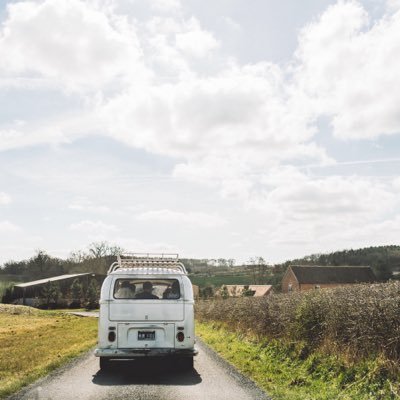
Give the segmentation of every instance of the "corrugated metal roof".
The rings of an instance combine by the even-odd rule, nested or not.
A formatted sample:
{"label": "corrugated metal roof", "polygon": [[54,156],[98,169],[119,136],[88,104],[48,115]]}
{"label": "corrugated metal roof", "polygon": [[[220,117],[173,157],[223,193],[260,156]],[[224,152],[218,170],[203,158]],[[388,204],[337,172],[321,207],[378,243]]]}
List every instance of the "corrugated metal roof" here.
{"label": "corrugated metal roof", "polygon": [[78,274],[69,274],[53,277],[43,279],[14,285],[16,287],[22,288],[27,287],[44,284],[48,282],[52,282],[61,280],[74,278],[79,276],[90,275],[93,273],[80,273]]}
{"label": "corrugated metal roof", "polygon": [[140,275],[177,275],[177,274],[181,275],[185,274],[181,270],[174,268],[168,268],[146,267],[135,267],[133,268],[119,268],[112,272],[111,274],[113,275],[117,274]]}
{"label": "corrugated metal roof", "polygon": [[312,284],[359,283],[371,283],[376,281],[376,278],[371,268],[367,266],[290,266],[297,279],[300,284]]}

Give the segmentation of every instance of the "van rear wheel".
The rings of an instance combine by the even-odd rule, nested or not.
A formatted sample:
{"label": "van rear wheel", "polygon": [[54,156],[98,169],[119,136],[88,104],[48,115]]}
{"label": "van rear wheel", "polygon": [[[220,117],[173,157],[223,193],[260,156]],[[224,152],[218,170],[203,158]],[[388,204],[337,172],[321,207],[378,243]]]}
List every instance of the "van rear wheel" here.
{"label": "van rear wheel", "polygon": [[102,371],[106,371],[110,369],[110,359],[106,357],[100,357],[100,368]]}

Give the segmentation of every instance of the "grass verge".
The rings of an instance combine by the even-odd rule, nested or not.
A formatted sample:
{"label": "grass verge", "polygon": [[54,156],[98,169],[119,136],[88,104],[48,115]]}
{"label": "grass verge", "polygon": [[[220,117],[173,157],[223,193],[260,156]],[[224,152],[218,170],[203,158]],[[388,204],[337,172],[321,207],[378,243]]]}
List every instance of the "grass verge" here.
{"label": "grass verge", "polygon": [[399,390],[399,380],[391,376],[386,361],[378,359],[360,362],[352,365],[336,356],[329,356],[318,353],[307,354],[301,345],[285,344],[280,341],[261,340],[252,339],[230,331],[220,323],[196,322],[196,333],[206,343],[232,364],[240,371],[254,381],[275,400],[346,400],[355,399],[359,400],[400,399]]}
{"label": "grass verge", "polygon": [[0,304],[0,400],[17,391],[22,387],[45,375],[95,345],[97,336],[97,319],[77,317],[57,311],[42,311],[28,307],[4,305]]}

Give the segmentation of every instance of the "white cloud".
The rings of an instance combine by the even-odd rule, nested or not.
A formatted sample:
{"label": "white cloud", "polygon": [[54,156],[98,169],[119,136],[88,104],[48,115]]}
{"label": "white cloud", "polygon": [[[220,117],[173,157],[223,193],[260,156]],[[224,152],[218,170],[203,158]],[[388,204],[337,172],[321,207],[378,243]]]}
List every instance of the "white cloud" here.
{"label": "white cloud", "polygon": [[400,192],[400,177],[398,177],[394,179],[392,183],[393,188],[398,195]]}
{"label": "white cloud", "polygon": [[206,56],[211,50],[215,50],[218,46],[218,42],[211,33],[202,29],[196,19],[192,18],[188,21],[187,32],[177,33],[175,38],[176,42],[176,46],[178,49],[191,56],[199,58]]}
{"label": "white cloud", "polygon": [[0,205],[5,205],[10,204],[12,200],[11,197],[11,196],[4,192],[0,192]]}
{"label": "white cloud", "polygon": [[212,227],[220,226],[225,223],[224,219],[219,216],[215,215],[210,215],[205,213],[199,212],[182,212],[165,209],[161,210],[156,210],[144,212],[136,215],[136,219],[142,221],[157,221],[165,223],[183,224],[187,224],[196,226],[207,227],[205,228]]}
{"label": "white cloud", "polygon": [[114,232],[118,231],[117,227],[113,225],[104,223],[105,222],[99,221],[84,220],[77,223],[71,224],[69,228],[73,231],[76,231],[95,235],[96,236],[101,236],[105,234]]}
{"label": "white cloud", "polygon": [[300,88],[309,98],[309,104],[314,106],[316,113],[332,116],[332,123],[335,137],[346,139],[363,139],[377,137],[381,135],[396,134],[400,133],[400,92],[392,89],[400,83],[400,41],[400,12],[385,16],[370,27],[369,16],[358,1],[339,1],[322,15],[319,20],[305,28],[302,32],[297,53],[298,64],[297,69],[297,80]]}
{"label": "white cloud", "polygon": [[6,233],[4,234],[10,233],[14,233],[22,231],[20,230],[22,229],[18,226],[8,221],[0,221],[0,233]]}
{"label": "white cloud", "polygon": [[69,209],[79,211],[87,212],[105,214],[103,213],[108,213],[110,212],[110,208],[104,205],[97,205],[88,199],[83,197],[77,197],[68,207]]}
{"label": "white cloud", "polygon": [[377,179],[352,176],[347,177],[335,176],[312,178],[294,169],[287,169],[271,171],[269,175],[264,177],[263,182],[270,190],[263,192],[252,198],[252,208],[259,210],[265,215],[260,225],[265,224],[258,232],[270,246],[300,248],[298,254],[304,254],[317,251],[328,251],[357,245],[364,246],[375,242],[375,237],[395,238],[392,234],[385,235],[383,226],[390,225],[400,206],[399,198],[393,190],[391,183],[382,183]]}
{"label": "white cloud", "polygon": [[115,237],[115,243],[117,243],[126,251],[133,252],[139,252],[162,253],[171,253],[173,254],[178,253],[179,246],[166,242],[155,242],[140,240],[133,237],[123,236],[119,236]]}
{"label": "white cloud", "polygon": [[175,11],[179,10],[181,5],[180,0],[152,0],[150,5],[154,10],[159,11]]}
{"label": "white cloud", "polygon": [[141,52],[135,32],[123,19],[114,15],[110,17],[100,7],[96,7],[94,2],[86,2],[79,0],[46,0],[41,2],[23,1],[6,6],[8,14],[0,32],[0,70],[7,73],[35,77],[38,73],[42,76],[54,79],[60,86],[80,90],[86,87],[99,87],[121,74],[134,73],[139,74]]}
{"label": "white cloud", "polygon": [[386,2],[386,6],[389,11],[398,11],[400,8],[400,0],[387,0]]}
{"label": "white cloud", "polygon": [[[74,90],[74,95],[81,104],[78,111],[24,123],[9,121],[0,126],[0,150],[46,143],[69,143],[77,138],[94,134],[106,135],[127,145],[175,160],[171,179],[204,184],[227,200],[237,201],[236,206],[259,215],[265,226],[258,229],[268,242],[281,246],[290,243],[300,246],[315,244],[315,249],[325,248],[327,243],[343,243],[362,236],[364,241],[388,227],[392,236],[397,232],[388,219],[390,211],[395,222],[399,181],[383,183],[371,178],[331,176],[314,176],[290,165],[334,164],[328,150],[317,144],[317,121],[320,116],[330,119],[336,139],[366,139],[400,132],[400,92],[395,90],[400,78],[400,12],[393,11],[373,23],[359,1],[339,1],[302,30],[297,51],[289,66],[263,62],[244,65],[219,51],[220,42],[216,33],[206,30],[195,17],[186,17],[178,0],[156,0],[146,7],[153,10],[148,18],[118,15],[117,10],[125,7],[117,1],[45,0],[38,2],[22,1],[9,5],[0,33],[0,75],[8,88],[27,85],[34,96],[39,87]],[[93,176],[85,176],[71,163],[67,173],[56,163],[44,173],[25,171],[25,176],[35,174],[35,182],[43,182],[43,175],[56,186],[61,184],[82,189],[95,182],[105,184],[113,179],[115,172],[107,163],[93,167]],[[138,220],[213,227],[227,223],[219,215],[157,208],[172,206],[151,204],[155,210],[135,215]],[[71,231],[84,233],[93,238],[121,233],[117,227],[101,221],[84,220],[70,225]],[[69,206],[69,210],[104,213],[109,211],[107,206],[77,197]],[[154,245],[122,237],[129,244],[143,247]],[[360,232],[365,225],[373,233]],[[0,193],[0,205],[7,201]],[[159,242],[156,246],[175,246]],[[70,175],[77,179],[62,179]]]}

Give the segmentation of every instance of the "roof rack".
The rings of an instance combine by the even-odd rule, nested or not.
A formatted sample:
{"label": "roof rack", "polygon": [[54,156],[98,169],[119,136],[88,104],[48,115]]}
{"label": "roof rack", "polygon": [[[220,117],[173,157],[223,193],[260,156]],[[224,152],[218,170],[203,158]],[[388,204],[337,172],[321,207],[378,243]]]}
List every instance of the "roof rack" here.
{"label": "roof rack", "polygon": [[187,271],[183,264],[179,260],[179,254],[163,253],[125,253],[117,255],[117,262],[114,262],[110,267],[107,274],[109,274],[121,268],[127,268],[131,269],[142,268],[164,268],[175,269],[182,272],[182,273],[187,274]]}

